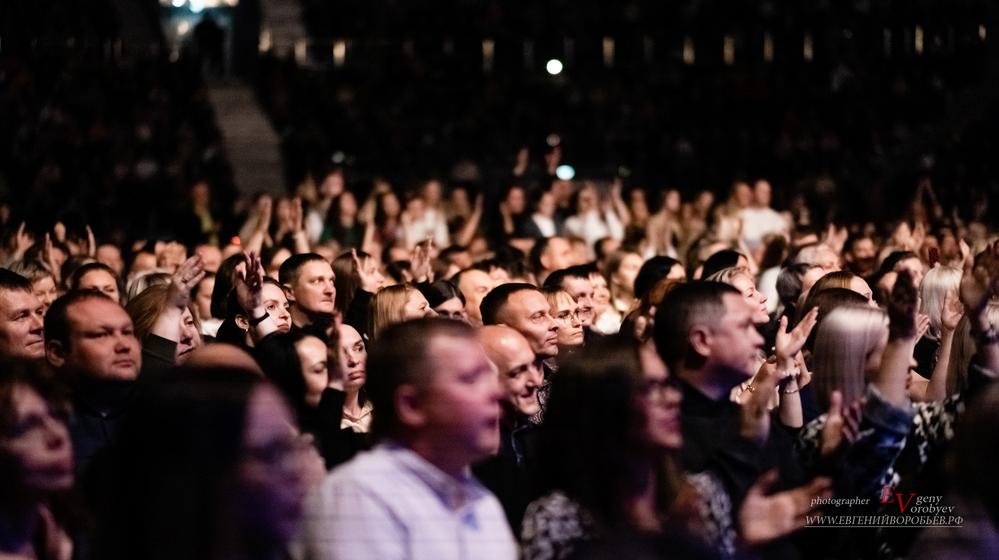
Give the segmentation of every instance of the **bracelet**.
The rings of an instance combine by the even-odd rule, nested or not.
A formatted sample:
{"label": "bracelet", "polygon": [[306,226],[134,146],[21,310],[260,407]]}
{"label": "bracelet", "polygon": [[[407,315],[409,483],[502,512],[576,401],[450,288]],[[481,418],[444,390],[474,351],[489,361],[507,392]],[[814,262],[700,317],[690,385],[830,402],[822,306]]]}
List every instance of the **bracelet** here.
{"label": "bracelet", "polygon": [[256,327],[269,317],[269,313],[265,312],[261,317],[257,318],[253,318],[248,321],[248,324],[252,327]]}

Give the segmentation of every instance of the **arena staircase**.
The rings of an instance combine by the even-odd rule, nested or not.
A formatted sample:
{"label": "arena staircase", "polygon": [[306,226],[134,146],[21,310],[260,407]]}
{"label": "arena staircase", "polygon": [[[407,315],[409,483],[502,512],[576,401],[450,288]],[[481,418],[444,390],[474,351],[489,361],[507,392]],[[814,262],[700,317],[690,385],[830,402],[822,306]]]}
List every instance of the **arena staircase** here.
{"label": "arena staircase", "polygon": [[234,171],[236,184],[241,194],[249,195],[259,192],[268,192],[275,195],[285,194],[279,137],[258,104],[251,86],[239,80],[228,80],[210,84],[208,88],[210,99],[225,140],[227,154]]}

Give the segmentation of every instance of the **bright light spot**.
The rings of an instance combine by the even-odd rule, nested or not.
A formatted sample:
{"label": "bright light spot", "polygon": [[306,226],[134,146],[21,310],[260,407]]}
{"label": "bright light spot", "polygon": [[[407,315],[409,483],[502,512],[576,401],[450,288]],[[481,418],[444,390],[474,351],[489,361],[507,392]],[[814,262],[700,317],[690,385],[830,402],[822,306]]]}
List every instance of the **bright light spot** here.
{"label": "bright light spot", "polygon": [[559,145],[561,142],[560,135],[553,133],[546,136],[546,143],[548,146],[553,148]]}
{"label": "bright light spot", "polygon": [[187,34],[190,30],[190,23],[186,21],[183,21],[177,24],[177,31],[178,35],[183,35]]}
{"label": "bright light spot", "polygon": [[190,4],[189,6],[190,10],[194,13],[200,13],[204,8],[204,0],[190,0]]}
{"label": "bright light spot", "polygon": [[336,151],[331,157],[331,161],[336,164],[340,164],[344,162],[346,158],[344,152],[340,151]]}
{"label": "bright light spot", "polygon": [[176,8],[179,8],[183,6],[186,1],[187,0],[172,0],[172,6]]}
{"label": "bright light spot", "polygon": [[573,167],[569,165],[561,165],[556,168],[556,176],[561,180],[572,180],[575,176],[575,171]]}
{"label": "bright light spot", "polygon": [[549,59],[546,64],[546,69],[549,74],[554,76],[559,74],[563,71],[563,66],[562,62],[557,59]]}

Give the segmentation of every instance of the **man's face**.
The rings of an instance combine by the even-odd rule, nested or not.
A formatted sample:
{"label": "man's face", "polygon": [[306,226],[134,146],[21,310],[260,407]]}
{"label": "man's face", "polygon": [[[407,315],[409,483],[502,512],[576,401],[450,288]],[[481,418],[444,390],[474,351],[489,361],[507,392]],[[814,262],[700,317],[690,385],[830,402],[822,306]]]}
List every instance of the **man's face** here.
{"label": "man's face", "polygon": [[545,358],[556,356],[558,352],[558,327],[550,312],[550,307],[545,297],[540,292],[533,290],[522,290],[512,294],[499,315],[502,323],[520,332],[527,340],[533,352],[540,357]]}
{"label": "man's face", "polygon": [[449,336],[436,336],[429,341],[428,364],[433,379],[420,391],[419,406],[424,420],[419,429],[436,440],[447,442],[450,452],[471,463],[492,454],[499,447],[500,392],[495,373],[481,346],[474,340]]}
{"label": "man's face", "polygon": [[725,313],[721,320],[712,329],[709,343],[710,351],[708,361],[716,367],[721,367],[738,375],[748,378],[755,372],[750,371],[757,356],[757,351],[763,344],[763,339],[754,327],[753,318],[753,307],[737,294],[724,293],[723,297],[725,308]]}
{"label": "man's face", "polygon": [[85,299],[69,306],[66,311],[69,334],[65,347],[55,341],[48,341],[46,357],[55,369],[69,369],[87,378],[101,380],[131,381],[136,379],[141,366],[141,347],[135,335],[130,317],[120,305],[110,299],[93,297]]}
{"label": "man's face", "polygon": [[522,335],[504,327],[497,327],[510,332],[498,336],[484,333],[480,338],[486,347],[487,356],[496,367],[500,386],[507,409],[523,416],[532,416],[540,410],[540,404],[537,397],[537,391],[543,381],[543,375],[536,362],[536,357],[528,342]]}
{"label": "man's face", "polygon": [[45,351],[44,344],[43,325],[44,307],[40,299],[29,291],[15,290],[0,290],[0,357],[19,359],[37,359],[43,357]]}
{"label": "man's face", "polygon": [[753,195],[755,204],[760,207],[770,207],[772,196],[772,189],[770,183],[765,180],[757,180],[754,186]]}
{"label": "man's face", "polygon": [[577,303],[580,319],[584,326],[591,326],[594,318],[594,287],[589,278],[567,277],[562,282],[562,288],[574,297]]}
{"label": "man's face", "polygon": [[120,275],[124,272],[124,263],[120,251],[116,245],[104,244],[97,247],[96,257],[97,261],[106,265]]}
{"label": "man's face", "polygon": [[479,270],[469,270],[462,274],[459,281],[459,289],[462,293],[465,299],[465,309],[468,317],[471,323],[477,325],[482,325],[482,320],[480,306],[482,300],[489,291],[494,287],[494,283],[489,274]]}
{"label": "man's face", "polygon": [[291,286],[291,290],[294,304],[299,310],[309,313],[333,313],[336,290],[334,284],[334,274],[329,263],[324,261],[314,260],[301,265],[297,279]]}
{"label": "man's face", "polygon": [[572,247],[568,240],[564,238],[555,237],[550,239],[541,257],[541,263],[545,270],[550,271],[557,270],[571,266],[573,263]]}

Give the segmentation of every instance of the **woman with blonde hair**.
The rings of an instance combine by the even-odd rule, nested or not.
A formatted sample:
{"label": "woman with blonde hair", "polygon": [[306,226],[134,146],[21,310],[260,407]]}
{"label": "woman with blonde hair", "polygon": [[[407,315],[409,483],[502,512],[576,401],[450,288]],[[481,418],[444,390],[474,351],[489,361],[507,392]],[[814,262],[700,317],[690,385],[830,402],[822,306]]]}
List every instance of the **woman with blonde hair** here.
{"label": "woman with blonde hair", "polygon": [[929,317],[929,328],[925,336],[917,343],[914,355],[917,362],[916,372],[928,380],[938,364],[945,369],[947,368],[953,341],[953,334],[958,325],[954,322],[947,323],[946,318],[953,318],[956,309],[958,319],[960,319],[960,308],[958,294],[962,273],[961,268],[950,266],[936,266],[926,273],[920,286],[920,312]]}
{"label": "woman with blonde hair", "polygon": [[402,284],[384,287],[378,290],[372,298],[370,304],[368,331],[369,340],[377,339],[379,333],[389,326],[406,321],[419,318],[436,316],[426,299],[420,291],[408,284]]}
{"label": "woman with blonde hair", "polygon": [[849,271],[843,270],[828,273],[820,277],[811,287],[806,293],[806,298],[810,295],[831,288],[841,288],[853,291],[865,297],[871,305],[875,305],[873,299],[873,292],[868,283],[861,277]]}
{"label": "woman with blonde hair", "polygon": [[888,341],[888,316],[882,309],[865,306],[847,305],[836,308],[827,314],[818,325],[812,356],[813,382],[822,409],[828,408],[830,396],[833,391],[840,391],[844,402],[850,404],[863,396],[868,376],[878,369],[883,353]]}
{"label": "woman with blonde hair", "polygon": [[558,326],[558,335],[559,356],[562,356],[565,349],[574,349],[583,345],[584,341],[583,325],[580,319],[577,302],[569,292],[556,287],[542,289],[550,308],[550,313]]}
{"label": "woman with blonde hair", "polygon": [[706,280],[725,283],[738,289],[747,303],[753,306],[753,322],[758,325],[769,323],[770,319],[767,304],[767,299],[766,295],[757,290],[755,279],[747,267],[730,267],[721,270],[709,276]]}

